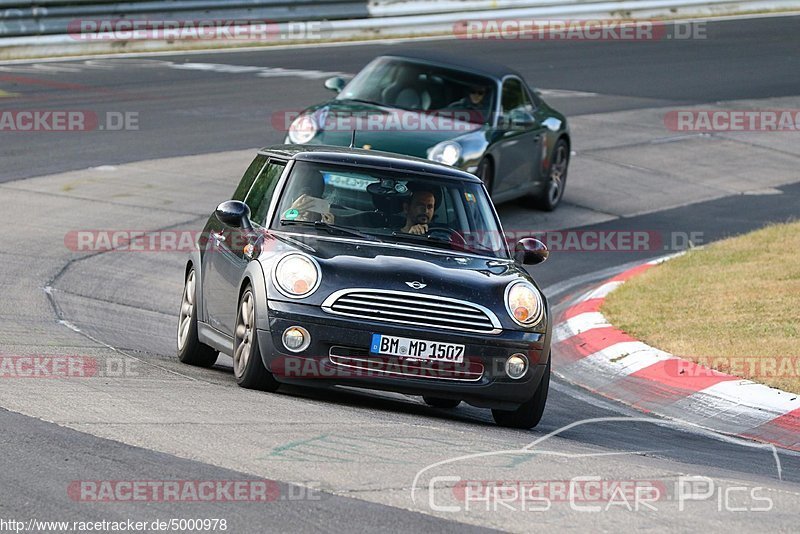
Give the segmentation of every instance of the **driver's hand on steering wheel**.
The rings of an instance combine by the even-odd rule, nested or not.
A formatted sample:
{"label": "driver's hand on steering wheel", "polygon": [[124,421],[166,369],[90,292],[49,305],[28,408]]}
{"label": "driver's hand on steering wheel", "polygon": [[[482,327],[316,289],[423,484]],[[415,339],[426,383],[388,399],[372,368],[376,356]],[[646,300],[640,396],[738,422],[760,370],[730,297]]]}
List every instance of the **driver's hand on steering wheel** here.
{"label": "driver's hand on steering wheel", "polygon": [[417,224],[407,228],[403,228],[401,231],[405,233],[416,235],[426,235],[428,232],[428,224]]}

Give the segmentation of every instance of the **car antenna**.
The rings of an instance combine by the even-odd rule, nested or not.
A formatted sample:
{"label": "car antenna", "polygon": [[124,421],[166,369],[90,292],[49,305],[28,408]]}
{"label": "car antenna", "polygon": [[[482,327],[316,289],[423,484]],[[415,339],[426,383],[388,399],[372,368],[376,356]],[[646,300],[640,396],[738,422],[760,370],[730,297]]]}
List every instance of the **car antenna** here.
{"label": "car antenna", "polygon": [[350,148],[354,148],[355,146],[355,141],[356,131],[355,128],[352,132],[351,141],[349,147]]}

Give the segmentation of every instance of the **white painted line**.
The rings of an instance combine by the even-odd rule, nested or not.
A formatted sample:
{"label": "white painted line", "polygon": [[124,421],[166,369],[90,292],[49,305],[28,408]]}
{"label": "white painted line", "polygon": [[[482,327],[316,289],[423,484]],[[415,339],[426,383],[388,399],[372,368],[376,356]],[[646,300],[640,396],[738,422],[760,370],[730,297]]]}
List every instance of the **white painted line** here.
{"label": "white painted line", "polygon": [[539,88],[538,91],[541,95],[550,98],[588,98],[600,96],[599,93],[572,90],[550,89]]}
{"label": "white painted line", "polygon": [[[262,78],[287,77],[295,77],[312,80],[328,78],[335,76],[352,77],[354,74],[338,71],[328,71],[252,65],[238,65],[218,63],[193,62],[177,63],[165,60],[150,59],[132,63],[128,68],[134,67],[145,68],[167,68],[181,70],[189,70],[228,75],[246,74]],[[110,70],[127,66],[113,57],[111,61],[101,60],[89,60],[78,63],[74,62],[62,63],[50,63],[43,65],[0,65],[0,72],[9,72],[41,75],[45,74],[78,73],[88,70]]]}
{"label": "white painted line", "polygon": [[677,358],[671,354],[657,349],[638,341],[631,342],[620,342],[590,355],[580,360],[576,365],[592,368],[596,370],[602,369],[616,378],[621,378],[663,361]]}
{"label": "white painted line", "polygon": [[369,45],[389,45],[412,41],[436,41],[457,39],[455,35],[445,35],[441,36],[395,37],[341,41],[276,45],[262,45],[244,46],[232,48],[204,48],[183,50],[177,49],[115,53],[78,54],[36,59],[27,58],[0,60],[0,65],[43,63],[97,59],[134,58],[160,56],[220,54],[230,54],[245,53],[257,51],[265,53],[284,50],[314,48],[332,48]]}
{"label": "white painted line", "polygon": [[180,70],[190,70],[228,74],[252,74],[258,77],[270,78],[275,77],[298,77],[306,79],[321,79],[336,76],[352,76],[352,74],[346,73],[339,71],[328,71],[297,69],[276,67],[241,65],[232,65],[216,63],[201,63],[197,62],[177,63],[167,61],[163,62],[165,67]]}
{"label": "white painted line", "polygon": [[611,282],[607,282],[603,284],[588,294],[585,300],[600,298],[605,298],[610,293],[616,289],[624,283],[624,281],[613,281]]}
{"label": "white painted line", "polygon": [[747,405],[772,414],[774,418],[800,408],[800,395],[790,393],[748,380],[741,379],[721,382],[702,390],[698,394],[710,395],[723,400]]}
{"label": "white painted line", "polygon": [[718,383],[674,403],[671,407],[684,413],[686,418],[701,424],[708,424],[712,423],[727,432],[743,433],[767,423],[800,407],[798,396],[746,380],[731,380]]}
{"label": "white painted line", "polygon": [[597,328],[607,327],[611,326],[600,312],[585,312],[567,320],[567,321],[560,323],[554,328],[553,339],[553,343],[560,342],[583,332]]}
{"label": "white painted line", "polygon": [[[657,258],[653,260],[647,262],[648,265],[657,265],[678,257],[685,255],[689,251],[684,250],[678,252]],[[695,248],[701,248],[700,246]]]}
{"label": "white painted line", "polygon": [[[632,407],[628,404],[608,401],[604,398],[585,391],[583,387],[554,369],[553,373],[563,380],[558,381],[552,380],[549,386],[557,391],[562,392],[574,398],[609,411],[632,418],[641,417],[641,410]],[[668,414],[660,414],[664,419],[652,419],[653,424],[661,427],[677,429],[686,432],[695,433],[720,442],[739,445],[746,447],[758,447],[769,448],[775,455],[776,451],[774,445],[761,443],[724,434],[709,427],[699,425]],[[800,457],[800,453],[790,449],[780,449],[781,456]]]}

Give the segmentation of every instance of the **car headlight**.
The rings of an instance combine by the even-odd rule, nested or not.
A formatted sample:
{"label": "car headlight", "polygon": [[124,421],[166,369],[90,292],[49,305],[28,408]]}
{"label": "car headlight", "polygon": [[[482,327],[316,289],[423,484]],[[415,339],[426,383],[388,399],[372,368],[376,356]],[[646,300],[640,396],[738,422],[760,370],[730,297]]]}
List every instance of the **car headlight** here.
{"label": "car headlight", "polygon": [[532,326],[540,322],[544,314],[544,304],[540,293],[534,286],[527,282],[521,281],[516,281],[509,284],[506,289],[505,294],[506,307],[510,316],[514,321],[522,326]]}
{"label": "car headlight", "polygon": [[290,126],[288,132],[288,136],[290,141],[295,144],[304,144],[309,142],[318,133],[318,126],[314,116],[307,114],[302,114],[295,119]]}
{"label": "car headlight", "polygon": [[460,159],[462,151],[461,147],[458,143],[451,141],[444,141],[429,149],[428,154],[428,159],[437,162],[452,166]]}
{"label": "car headlight", "polygon": [[278,261],[274,270],[274,281],[277,288],[286,296],[292,298],[300,298],[305,297],[313,293],[319,285],[321,279],[319,267],[315,261],[309,257],[302,254],[293,253],[285,256]]}

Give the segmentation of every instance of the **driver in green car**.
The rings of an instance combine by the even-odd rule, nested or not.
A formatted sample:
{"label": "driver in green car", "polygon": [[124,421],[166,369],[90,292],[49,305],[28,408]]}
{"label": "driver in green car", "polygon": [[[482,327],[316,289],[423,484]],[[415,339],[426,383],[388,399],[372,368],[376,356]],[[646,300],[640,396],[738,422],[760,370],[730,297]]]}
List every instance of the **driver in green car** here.
{"label": "driver in green car", "polygon": [[448,105],[446,109],[451,110],[462,110],[471,112],[476,115],[473,119],[480,119],[479,122],[485,121],[487,117],[489,103],[487,96],[488,88],[481,85],[471,85],[466,96]]}

